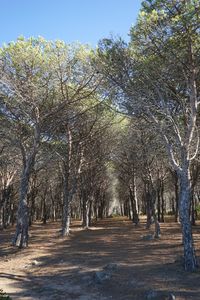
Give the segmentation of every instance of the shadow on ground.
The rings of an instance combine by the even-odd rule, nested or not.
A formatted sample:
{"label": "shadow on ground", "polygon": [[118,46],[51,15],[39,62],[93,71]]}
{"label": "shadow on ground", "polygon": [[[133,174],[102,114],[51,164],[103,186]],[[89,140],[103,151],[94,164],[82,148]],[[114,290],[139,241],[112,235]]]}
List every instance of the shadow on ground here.
{"label": "shadow on ground", "polygon": [[[33,226],[31,236],[31,246],[21,252],[12,253],[8,263],[18,261],[18,270],[16,266],[13,273],[5,271],[6,265],[0,276],[1,282],[5,281],[12,285],[13,292],[9,293],[13,299],[50,299],[105,300],[109,299],[120,300],[146,300],[149,290],[173,292],[177,300],[200,299],[200,272],[192,273],[186,273],[179,262],[173,263],[181,254],[181,238],[179,225],[174,223],[162,224],[163,236],[158,240],[143,241],[142,236],[148,233],[144,228],[144,223],[137,228],[127,220],[117,220],[109,219],[98,223],[89,230],[81,230],[77,224],[73,227],[70,237],[63,239],[58,236],[59,230],[59,224],[55,223],[44,226],[38,225]],[[110,277],[100,283],[95,281],[95,272],[102,271],[105,266],[110,264],[116,264],[116,268],[112,273]],[[28,263],[23,264],[23,257],[30,258]],[[1,259],[6,252],[1,250]],[[199,232],[199,226],[196,226],[195,232]],[[199,241],[197,239],[197,248],[200,249]]]}

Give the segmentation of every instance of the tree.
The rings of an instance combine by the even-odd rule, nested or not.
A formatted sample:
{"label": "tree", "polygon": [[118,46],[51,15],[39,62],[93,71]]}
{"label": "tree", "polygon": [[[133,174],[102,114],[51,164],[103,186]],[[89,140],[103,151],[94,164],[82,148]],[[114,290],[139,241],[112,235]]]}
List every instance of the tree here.
{"label": "tree", "polygon": [[193,242],[190,218],[191,186],[190,168],[192,160],[197,156],[199,143],[197,125],[199,82],[199,33],[198,18],[200,6],[198,1],[166,1],[143,1],[143,6],[136,26],[131,29],[131,42],[128,47],[122,40],[114,41],[108,38],[101,43],[98,51],[100,59],[97,65],[107,80],[107,85],[110,89],[115,99],[119,98],[118,103],[131,115],[145,118],[160,135],[166,148],[171,165],[177,173],[179,180],[179,213],[181,222],[184,248],[184,268],[190,272],[197,268],[197,264]]}
{"label": "tree", "polygon": [[[46,41],[42,38],[35,39],[31,38],[27,40],[23,38],[19,38],[16,43],[11,43],[1,49],[0,56],[1,65],[0,72],[1,77],[0,84],[1,113],[10,125],[10,137],[14,143],[18,146],[21,151],[23,166],[21,175],[20,192],[16,232],[13,242],[14,245],[19,244],[20,248],[28,245],[28,225],[29,215],[27,198],[30,178],[41,143],[53,139],[53,133],[62,121],[66,124],[66,119],[73,118],[73,110],[71,110],[71,106],[89,98],[94,92],[96,88],[96,79],[94,70],[89,65],[89,50],[80,45],[66,45],[65,43],[58,41],[54,43]],[[71,117],[68,113],[72,113]]]}

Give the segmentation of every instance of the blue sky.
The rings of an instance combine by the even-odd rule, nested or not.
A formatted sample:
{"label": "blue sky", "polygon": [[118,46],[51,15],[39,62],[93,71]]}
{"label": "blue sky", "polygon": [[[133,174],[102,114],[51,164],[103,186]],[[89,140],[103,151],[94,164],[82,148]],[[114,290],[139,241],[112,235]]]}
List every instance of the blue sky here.
{"label": "blue sky", "polygon": [[60,39],[68,43],[75,41],[79,41],[82,43],[87,43],[95,47],[99,39],[110,36],[110,34],[119,35],[128,41],[128,32],[131,26],[136,20],[142,0],[0,0],[1,15],[0,22],[1,33],[0,38],[0,46],[5,43],[15,40],[20,34],[26,37],[35,36],[42,36],[47,39],[53,40]]}

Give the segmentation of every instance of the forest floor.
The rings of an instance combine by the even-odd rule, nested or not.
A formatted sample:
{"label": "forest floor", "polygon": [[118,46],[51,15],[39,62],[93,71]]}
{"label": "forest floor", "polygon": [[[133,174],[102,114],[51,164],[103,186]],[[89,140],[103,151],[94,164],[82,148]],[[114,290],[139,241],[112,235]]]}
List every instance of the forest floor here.
{"label": "forest floor", "polygon": [[[44,225],[38,223],[33,225],[30,230],[30,246],[26,249],[19,250],[10,245],[11,237],[15,229],[11,228],[0,232],[0,287],[13,299],[21,299],[28,300],[32,299],[57,300],[106,300],[110,299],[119,300],[168,299],[163,296],[165,292],[171,292],[176,296],[176,300],[200,299],[200,271],[193,273],[188,273],[183,270],[180,259],[182,252],[180,228],[179,224],[173,223],[167,223],[161,224],[162,235],[160,239],[145,240],[144,236],[154,231],[147,231],[143,223],[136,228],[128,219],[118,218],[111,218],[98,222],[88,230],[83,230],[77,221],[73,224],[70,236],[63,239],[59,237],[60,223],[51,223]],[[200,256],[200,224],[194,227],[194,238],[198,256]],[[157,298],[150,297],[157,294]]]}

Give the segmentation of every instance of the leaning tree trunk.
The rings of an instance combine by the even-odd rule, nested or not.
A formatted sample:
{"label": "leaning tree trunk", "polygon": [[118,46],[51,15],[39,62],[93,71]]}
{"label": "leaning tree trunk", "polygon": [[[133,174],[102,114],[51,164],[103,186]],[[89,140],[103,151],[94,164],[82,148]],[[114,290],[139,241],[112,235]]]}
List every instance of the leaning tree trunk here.
{"label": "leaning tree trunk", "polygon": [[183,170],[179,175],[180,184],[179,203],[179,212],[182,230],[182,234],[184,251],[184,266],[185,270],[190,271],[194,271],[197,267],[197,262],[195,254],[195,251],[193,243],[192,228],[190,220],[190,211],[191,191],[190,186],[189,171],[187,170]]}
{"label": "leaning tree trunk", "polygon": [[29,184],[30,177],[33,165],[34,165],[35,158],[36,152],[32,152],[26,162],[25,166],[22,173],[20,185],[20,196],[18,209],[17,216],[17,222],[15,235],[13,241],[13,245],[19,246],[20,248],[29,246],[28,245],[28,236],[29,218],[28,205],[27,196]]}

